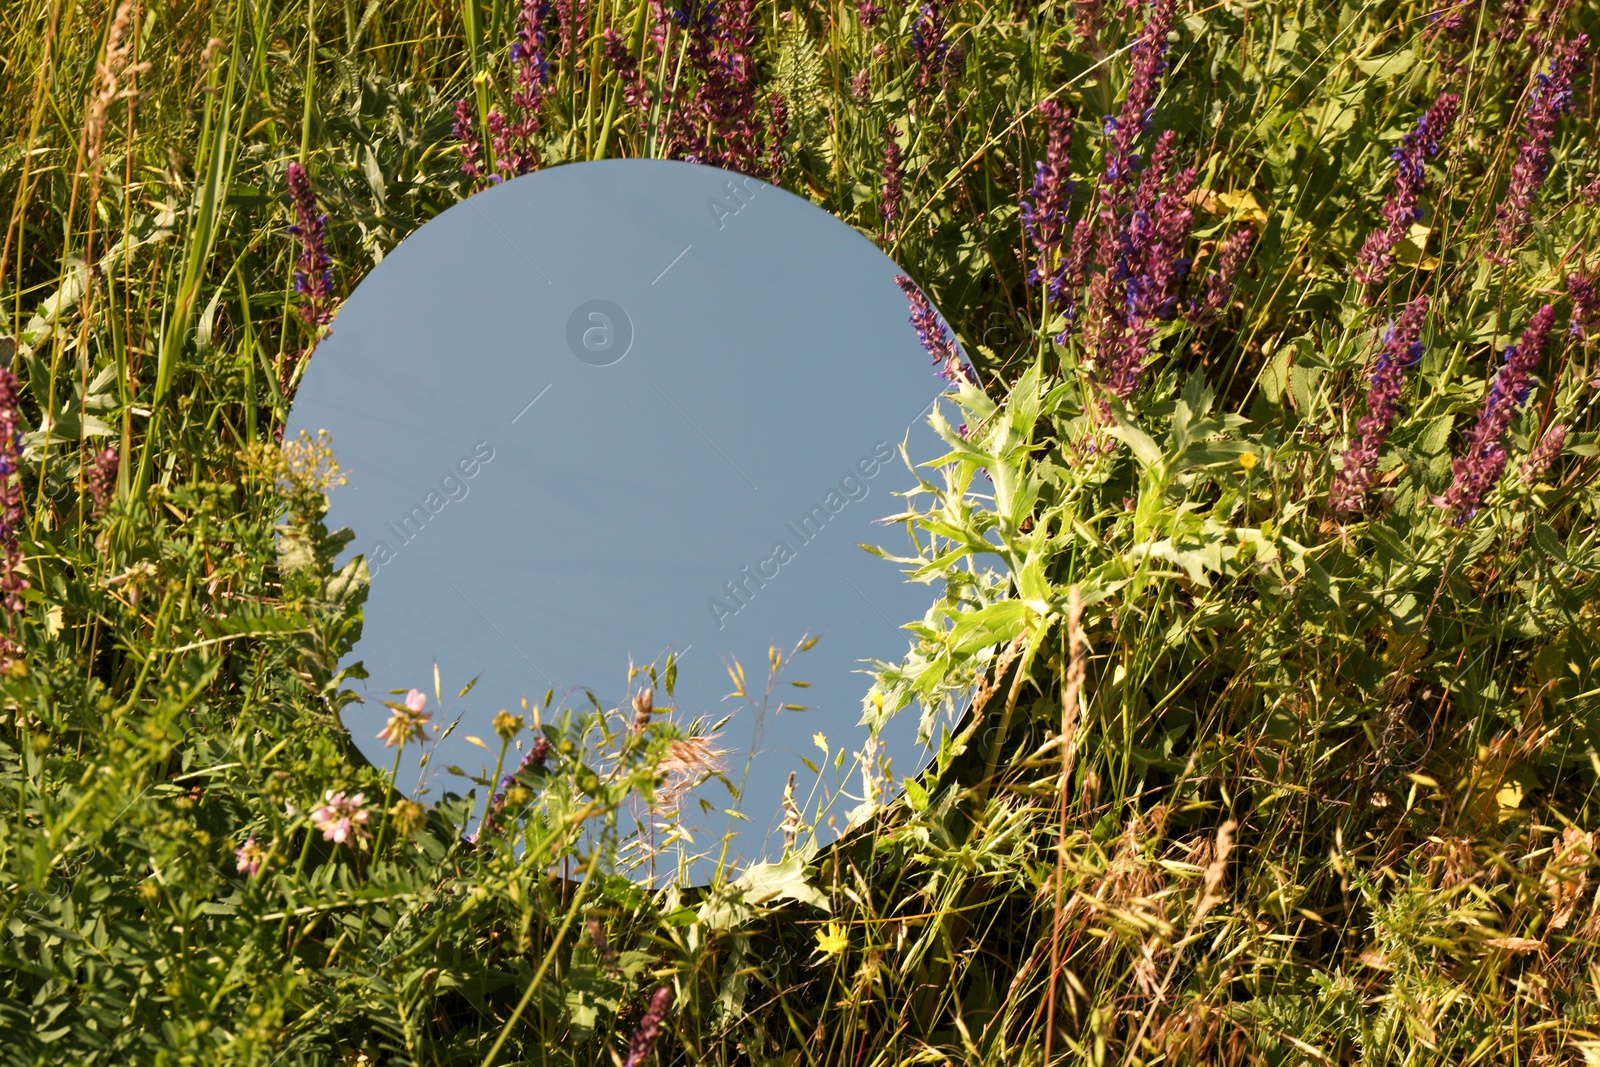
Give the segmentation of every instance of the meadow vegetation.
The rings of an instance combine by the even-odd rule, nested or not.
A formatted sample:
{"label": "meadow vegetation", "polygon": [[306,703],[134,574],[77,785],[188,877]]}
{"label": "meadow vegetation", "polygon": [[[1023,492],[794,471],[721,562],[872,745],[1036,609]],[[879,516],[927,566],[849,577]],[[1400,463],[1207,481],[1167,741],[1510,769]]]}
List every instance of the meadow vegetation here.
{"label": "meadow vegetation", "polygon": [[[842,2],[763,0],[18,0],[0,9],[0,348],[0,614],[0,1060],[44,1064],[1298,1064],[1600,1064],[1600,426],[1600,134],[1596,128],[1597,0]],[[632,707],[555,700],[499,717],[497,773],[440,795],[398,796],[341,727],[365,585],[322,516],[340,481],[336,440],[281,440],[295,386],[344,297],[409,232],[486,184],[577,159],[654,156],[710,162],[779,184],[855,225],[905,268],[909,317],[964,415],[900,516],[921,552],[892,558],[929,592],[901,662],[880,665],[865,716],[920,715],[934,753],[928,772],[875,793],[877,768],[832,750],[820,771],[867,779],[852,829],[837,843],[813,800],[792,805],[787,855],[704,887],[643,887],[617,871],[630,800],[670,790],[690,751],[665,717],[671,678],[641,673]],[[449,693],[397,693],[389,740],[412,744]],[[797,648],[747,670],[804,677]]]}

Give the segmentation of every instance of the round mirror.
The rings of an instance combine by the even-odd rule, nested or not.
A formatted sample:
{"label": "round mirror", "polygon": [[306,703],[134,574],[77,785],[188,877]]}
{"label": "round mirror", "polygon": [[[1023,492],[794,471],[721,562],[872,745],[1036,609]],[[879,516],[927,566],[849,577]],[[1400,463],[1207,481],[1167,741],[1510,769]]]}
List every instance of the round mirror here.
{"label": "round mirror", "polygon": [[[710,167],[669,161],[615,160],[561,166],[502,183],[452,207],[409,237],[358,286],[307,366],[287,433],[326,431],[349,483],[333,493],[327,526],[355,533],[344,559],[363,553],[372,577],[357,658],[370,675],[343,717],[360,749],[380,767],[395,759],[380,737],[394,689],[431,691],[437,662],[454,731],[405,748],[396,788],[431,798],[470,787],[450,767],[484,778],[494,770],[494,714],[554,700],[629,707],[629,665],[676,665],[670,715],[686,732],[713,733],[727,771],[675,798],[687,833],[653,859],[656,872],[703,874],[718,857],[734,865],[777,857],[788,774],[824,759],[815,735],[824,735],[831,758],[888,760],[895,781],[921,766],[913,710],[891,720],[872,744],[861,721],[870,660],[900,661],[909,643],[902,624],[922,617],[933,593],[860,545],[906,554],[905,528],[877,521],[906,507],[896,494],[916,484],[899,450],[919,462],[944,451],[924,420],[944,389],[910,325],[897,267],[863,236],[812,204],[768,184]],[[819,640],[787,667],[768,709],[730,696],[729,665],[741,664],[756,698],[766,687],[769,647],[790,651],[810,636]],[[447,699],[473,678],[473,688],[453,705]]]}

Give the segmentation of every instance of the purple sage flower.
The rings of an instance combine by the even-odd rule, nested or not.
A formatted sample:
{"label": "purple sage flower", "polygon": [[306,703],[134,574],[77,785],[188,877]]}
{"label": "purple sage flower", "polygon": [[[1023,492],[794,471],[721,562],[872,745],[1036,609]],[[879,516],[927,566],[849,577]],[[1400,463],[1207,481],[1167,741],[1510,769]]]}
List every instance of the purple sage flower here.
{"label": "purple sage flower", "polygon": [[1052,306],[1061,305],[1068,266],[1063,246],[1068,233],[1068,205],[1072,188],[1068,175],[1072,134],[1071,113],[1053,100],[1045,100],[1038,107],[1046,128],[1046,152],[1044,160],[1036,161],[1034,179],[1029,195],[1021,204],[1022,228],[1035,249],[1035,261],[1026,278],[1029,284],[1045,284],[1045,301]]}
{"label": "purple sage flower", "polygon": [[879,211],[885,222],[885,229],[882,236],[885,244],[892,243],[896,240],[895,224],[900,218],[903,193],[902,152],[897,143],[899,131],[893,123],[885,128],[884,137],[881,197]]}
{"label": "purple sage flower", "polygon": [[1520,475],[1522,482],[1532,485],[1541,477],[1560,454],[1568,431],[1563,423],[1555,423],[1548,428],[1538,443],[1533,447],[1521,466]]}
{"label": "purple sage flower", "polygon": [[1213,322],[1225,309],[1232,297],[1236,282],[1254,244],[1256,234],[1247,226],[1242,226],[1228,235],[1217,252],[1215,269],[1206,277],[1203,296],[1193,308],[1194,321],[1198,324]]}
{"label": "purple sage flower", "polygon": [[781,94],[774,92],[768,96],[768,111],[766,172],[769,180],[776,184],[780,179],[784,165],[784,144],[788,135],[788,106]]}
{"label": "purple sage flower", "polygon": [[1527,0],[1503,0],[1497,19],[1498,24],[1494,33],[1494,39],[1504,44],[1514,43],[1520,36],[1524,28],[1526,14]]}
{"label": "purple sage flower", "polygon": [[588,9],[587,0],[555,0],[559,46],[560,54],[574,60],[581,55],[586,35],[588,20]]}
{"label": "purple sage flower", "polygon": [[1418,200],[1426,185],[1424,160],[1440,153],[1441,141],[1453,124],[1459,105],[1459,97],[1453,93],[1442,93],[1418,121],[1416,126],[1390,154],[1397,165],[1393,188],[1382,209],[1385,226],[1370,233],[1359,252],[1352,276],[1363,284],[1383,284],[1395,260],[1394,248],[1408,235],[1411,224],[1424,216]]}
{"label": "purple sage flower", "polygon": [[84,477],[85,485],[91,500],[91,521],[96,521],[101,517],[117,490],[117,479],[120,457],[117,448],[109,447],[96,454],[87,467]]}
{"label": "purple sage flower", "polygon": [[945,38],[945,21],[941,6],[942,0],[927,0],[920,8],[912,32],[912,49],[920,61],[915,86],[920,90],[928,87],[944,68],[949,45]]}
{"label": "purple sage flower", "polygon": [[477,132],[475,118],[469,101],[465,99],[458,99],[455,105],[452,132],[458,143],[458,150],[463,159],[460,170],[469,177],[476,179],[481,178],[484,172],[483,159],[483,145]]}
{"label": "purple sage flower", "polygon": [[1096,377],[1111,394],[1124,401],[1137,390],[1158,321],[1171,318],[1176,304],[1178,286],[1187,275],[1191,261],[1181,254],[1193,225],[1193,213],[1186,201],[1197,177],[1193,166],[1171,173],[1175,136],[1171,130],[1162,133],[1141,176],[1129,212],[1121,218],[1101,210],[1102,231],[1115,233],[1112,267],[1102,286],[1091,285],[1091,297],[1102,316],[1097,333]]}
{"label": "purple sage flower", "polygon": [[755,43],[755,0],[686,0],[673,11],[673,20],[686,32],[685,55],[689,66],[700,75],[691,98],[674,107],[668,138],[670,149],[678,157],[755,176],[766,173],[756,68],[750,53]]}
{"label": "purple sage flower", "polygon": [[870,103],[872,95],[871,90],[870,70],[866,67],[862,67],[852,78],[850,84],[850,90],[852,98],[859,103]]}
{"label": "purple sage flower", "polygon": [[1128,88],[1118,115],[1105,117],[1107,141],[1102,196],[1113,212],[1120,206],[1124,191],[1132,184],[1139,160],[1134,150],[1138,140],[1147,128],[1160,79],[1165,69],[1165,55],[1175,16],[1175,0],[1152,0],[1147,22],[1130,49],[1131,74]]}
{"label": "purple sage flower", "polygon": [[487,120],[497,169],[511,176],[527,174],[539,166],[537,140],[542,122],[542,110],[549,73],[545,26],[549,7],[548,0],[523,0],[519,9],[516,33],[511,45],[511,59],[516,68],[517,86],[511,97],[511,116],[492,111]]}
{"label": "purple sage flower", "polygon": [[908,320],[915,330],[920,343],[932,358],[942,377],[952,385],[978,384],[977,376],[965,360],[947,325],[922,290],[907,276],[897,275],[895,281],[905,294],[911,307],[911,314]]}
{"label": "purple sage flower", "polygon": [[304,298],[298,313],[307,325],[324,325],[332,319],[332,284],[331,259],[325,248],[325,231],[327,216],[319,212],[317,202],[304,167],[299,162],[289,162],[287,170],[287,182],[294,205],[296,221],[287,231],[301,240],[301,253],[296,262],[294,290]]}
{"label": "purple sage flower", "polygon": [[1075,0],[1074,24],[1073,28],[1074,36],[1080,39],[1092,41],[1097,32],[1102,12],[1102,0]]}
{"label": "purple sage flower", "polygon": [[602,35],[602,52],[616,71],[623,88],[623,98],[628,107],[646,111],[650,105],[649,96],[637,60],[630,51],[626,42],[618,31],[608,27]]}
{"label": "purple sage flower", "polygon": [[863,28],[869,29],[873,28],[883,15],[885,11],[883,7],[868,0],[857,0],[856,8],[859,20]]}
{"label": "purple sage flower", "polygon": [[20,535],[23,519],[23,494],[19,472],[23,426],[17,380],[9,368],[0,367],[0,552],[0,608],[10,617],[24,609],[20,593],[30,585],[21,573],[22,556],[20,545]]}
{"label": "purple sage flower", "polygon": [[1396,417],[1406,369],[1419,361],[1424,353],[1420,335],[1428,307],[1428,297],[1421,296],[1406,305],[1397,321],[1392,321],[1385,334],[1383,346],[1370,378],[1365,412],[1359,420],[1332,485],[1329,501],[1333,511],[1355,513],[1363,509],[1366,494],[1376,473],[1380,452]]}
{"label": "purple sage flower", "polygon": [[1531,90],[1523,124],[1523,134],[1512,169],[1510,185],[1498,210],[1496,242],[1488,258],[1499,263],[1507,262],[1508,252],[1522,242],[1532,221],[1532,206],[1548,174],[1551,148],[1557,117],[1571,105],[1573,80],[1587,43],[1587,34],[1582,34],[1559,45],[1551,57],[1549,72],[1536,75],[1536,84]]}
{"label": "purple sage flower", "polygon": [[1600,326],[1600,297],[1597,293],[1597,277],[1582,270],[1568,274],[1566,281],[1567,289],[1572,305],[1568,330],[1572,336],[1582,338]]}
{"label": "purple sage flower", "polygon": [[672,987],[662,986],[656,990],[652,996],[648,1007],[631,1036],[628,1055],[622,1067],[641,1067],[649,1059],[662,1032],[666,1018],[674,999]]}
{"label": "purple sage flower", "polygon": [[1555,317],[1553,305],[1547,304],[1536,311],[1517,343],[1506,349],[1503,363],[1492,383],[1476,424],[1468,436],[1463,452],[1453,462],[1454,479],[1450,489],[1435,502],[1455,514],[1455,525],[1461,525],[1477,513],[1486,494],[1498,482],[1508,460],[1503,438],[1532,388],[1532,373],[1540,361]]}

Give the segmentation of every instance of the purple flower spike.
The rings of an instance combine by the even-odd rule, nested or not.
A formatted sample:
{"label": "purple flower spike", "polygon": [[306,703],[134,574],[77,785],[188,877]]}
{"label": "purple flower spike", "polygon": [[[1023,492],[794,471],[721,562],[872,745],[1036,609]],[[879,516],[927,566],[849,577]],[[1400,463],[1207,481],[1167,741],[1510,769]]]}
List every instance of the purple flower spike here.
{"label": "purple flower spike", "polygon": [[1171,318],[1177,301],[1176,289],[1186,276],[1191,262],[1181,254],[1193,224],[1193,213],[1186,201],[1197,177],[1192,166],[1171,174],[1175,137],[1171,130],[1162,133],[1145,168],[1126,216],[1122,219],[1102,209],[1101,218],[1105,232],[1114,233],[1109,276],[1099,275],[1091,287],[1091,300],[1103,315],[1097,340],[1097,378],[1116,397],[1125,401],[1138,389],[1158,321]]}
{"label": "purple flower spike", "polygon": [[588,9],[587,0],[556,0],[557,23],[561,54],[569,58],[574,58],[582,53],[588,22]]}
{"label": "purple flower spike", "polygon": [[481,178],[483,174],[483,165],[482,156],[483,146],[476,130],[475,120],[470,103],[465,99],[458,99],[455,105],[452,132],[458,143],[458,150],[463,159],[461,167],[462,172],[472,178]]}
{"label": "purple flower spike", "polygon": [[1108,139],[1103,193],[1112,211],[1121,206],[1122,195],[1135,176],[1138,160],[1133,148],[1147,128],[1160,78],[1165,69],[1165,55],[1175,15],[1175,0],[1152,0],[1147,23],[1130,49],[1132,69],[1128,90],[1118,115],[1105,118],[1105,131]]}
{"label": "purple flower spike", "polygon": [[1521,466],[1520,474],[1522,481],[1530,485],[1536,482],[1546,472],[1563,448],[1567,432],[1566,426],[1560,422],[1549,427],[1537,445],[1533,447]]}
{"label": "purple flower spike", "polygon": [[1428,307],[1428,297],[1422,296],[1406,305],[1396,322],[1392,322],[1385,334],[1384,345],[1369,381],[1366,412],[1360,419],[1332,485],[1329,502],[1335,512],[1361,512],[1365,496],[1376,473],[1381,449],[1391,429],[1398,410],[1405,369],[1419,361],[1423,350],[1420,335]]}
{"label": "purple flower spike", "polygon": [[1522,242],[1532,221],[1531,207],[1547,177],[1556,120],[1571,104],[1573,80],[1588,40],[1586,33],[1559,45],[1551,58],[1549,73],[1537,74],[1523,122],[1523,137],[1513,164],[1510,185],[1498,212],[1497,241],[1489,257],[1493,262],[1506,263],[1507,252]]}
{"label": "purple flower spike", "polygon": [[1597,292],[1597,277],[1581,271],[1569,274],[1566,280],[1567,289],[1572,304],[1569,328],[1570,335],[1581,339],[1600,326],[1600,296]]}
{"label": "purple flower spike", "polygon": [[662,986],[655,991],[648,1007],[631,1037],[628,1056],[623,1063],[623,1067],[641,1067],[649,1059],[664,1027],[665,1020],[673,1001],[673,991],[671,986]]}
{"label": "purple flower spike", "polygon": [[[517,31],[511,46],[511,58],[516,67],[518,87],[511,97],[511,117],[495,112],[487,116],[497,168],[511,177],[531,172],[539,166],[537,140],[542,121],[542,110],[549,73],[545,25],[549,9],[548,0],[523,0],[518,14]],[[579,15],[569,12],[571,18]]]}
{"label": "purple flower spike", "polygon": [[623,100],[631,108],[647,111],[650,105],[649,96],[637,60],[632,54],[622,36],[613,28],[606,28],[602,38],[602,51],[617,73],[623,88]]}
{"label": "purple flower spike", "polygon": [[900,274],[894,280],[905,294],[911,307],[911,314],[908,320],[916,331],[919,341],[935,362],[941,375],[952,385],[967,384],[978,385],[977,375],[963,358],[960,350],[944,321],[920,288],[906,276]]}
{"label": "purple flower spike", "polygon": [[332,286],[331,259],[325,248],[325,231],[327,216],[319,212],[317,202],[304,167],[299,162],[290,162],[287,169],[287,182],[294,204],[296,221],[287,231],[301,240],[302,251],[296,262],[294,290],[304,298],[298,314],[309,325],[323,325],[332,319]]}
{"label": "purple flower spike", "polygon": [[919,68],[915,84],[918,89],[924,89],[937,78],[944,65],[949,46],[945,38],[945,23],[940,0],[928,0],[920,8],[912,33],[912,47],[919,60]]}
{"label": "purple flower spike", "polygon": [[902,152],[897,143],[899,132],[895,125],[891,124],[884,130],[883,165],[882,175],[883,179],[879,211],[885,222],[883,240],[885,244],[893,243],[897,236],[894,225],[901,215],[900,207],[903,193]]}
{"label": "purple flower spike", "polygon": [[1459,96],[1447,92],[1441,94],[1418,122],[1416,127],[1390,155],[1397,165],[1393,189],[1381,210],[1386,226],[1371,233],[1362,246],[1352,276],[1362,284],[1383,284],[1396,259],[1393,250],[1408,235],[1411,224],[1423,217],[1419,199],[1426,186],[1424,159],[1438,155],[1444,137],[1452,127],[1459,105]]}
{"label": "purple flower spike", "polygon": [[886,11],[883,7],[868,0],[857,0],[857,11],[859,20],[863,28],[869,29],[873,28]]}
{"label": "purple flower spike", "polygon": [[1223,242],[1217,254],[1217,266],[1206,278],[1203,297],[1194,309],[1196,324],[1204,324],[1215,320],[1227,306],[1232,297],[1236,281],[1254,244],[1256,234],[1246,226],[1233,231]]}
{"label": "purple flower spike", "polygon": [[1534,314],[1517,344],[1506,348],[1503,363],[1492,384],[1477,423],[1469,435],[1463,453],[1453,461],[1454,480],[1450,489],[1435,502],[1455,514],[1455,525],[1461,525],[1477,513],[1486,494],[1498,482],[1508,460],[1503,437],[1532,388],[1532,373],[1541,359],[1555,316],[1553,305],[1545,304]]}
{"label": "purple flower spike", "polygon": [[1037,107],[1046,127],[1046,158],[1035,163],[1035,175],[1029,198],[1022,200],[1021,211],[1023,228],[1035,250],[1035,263],[1026,277],[1029,284],[1045,283],[1047,303],[1058,307],[1062,302],[1068,264],[1063,254],[1063,244],[1068,232],[1068,203],[1072,187],[1068,174],[1071,139],[1071,113],[1053,100],[1046,100]]}
{"label": "purple flower spike", "polygon": [[117,480],[120,456],[117,448],[109,447],[96,454],[85,473],[85,485],[91,499],[91,520],[98,520],[117,492]]}
{"label": "purple flower spike", "polygon": [[9,617],[23,610],[23,602],[19,593],[30,585],[20,572],[22,557],[19,540],[23,517],[23,492],[18,471],[21,456],[22,422],[17,379],[8,368],[0,367],[0,551],[0,607]]}

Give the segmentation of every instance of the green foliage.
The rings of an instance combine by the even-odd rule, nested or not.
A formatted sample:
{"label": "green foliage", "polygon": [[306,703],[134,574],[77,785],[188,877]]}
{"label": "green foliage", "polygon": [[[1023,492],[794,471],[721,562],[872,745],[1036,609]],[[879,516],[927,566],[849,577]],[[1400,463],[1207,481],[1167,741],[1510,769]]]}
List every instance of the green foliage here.
{"label": "green foliage", "polygon": [[[955,392],[965,420],[899,516],[916,546],[891,557],[930,592],[901,662],[880,665],[864,719],[918,714],[935,758],[922,778],[895,780],[819,735],[814,787],[795,790],[787,855],[698,889],[616,873],[651,856],[637,817],[684,775],[717,771],[671,724],[635,709],[543,704],[508,710],[483,748],[497,769],[421,806],[357,754],[340,724],[367,580],[363,561],[334,567],[349,534],[323,527],[338,442],[279,440],[290,399],[320,332],[297,315],[287,165],[302,162],[327,215],[336,293],[344,293],[400,239],[474,189],[451,131],[458,99],[480,127],[515,105],[510,2],[84,6],[34,0],[4,20],[0,334],[14,336],[22,434],[15,561],[26,582],[0,661],[0,1048],[16,1063],[619,1063],[649,1029],[652,996],[672,990],[657,1063],[1575,1063],[1600,1059],[1600,648],[1595,338],[1569,278],[1600,260],[1594,54],[1586,55],[1520,244],[1499,236],[1530,99],[1556,43],[1600,26],[1594,1],[1433,5],[1186,4],[1178,11],[1142,150],[1164,129],[1196,173],[1187,298],[1198,298],[1228,236],[1249,226],[1254,247],[1220,315],[1161,319],[1138,388],[1110,395],[1093,284],[1045,302],[1019,208],[1045,150],[1044,98],[1071,108],[1072,219],[1105,208],[1106,117],[1126,98],[1143,10],[942,3],[948,50],[935,70],[913,47],[918,7],[890,5],[869,29],[854,5],[752,5],[754,84],[788,105],[777,180],[870,235],[883,234],[885,130],[898,129],[905,189],[890,251],[939,303],[981,378]],[[541,162],[662,154],[695,78],[682,35],[641,4],[583,4],[584,43],[568,50],[554,27],[537,147]],[[1547,302],[1558,322],[1504,441],[1510,462],[1474,516],[1440,508],[1507,346]],[[1429,299],[1421,344],[1360,513],[1329,508],[1391,318],[1419,295]],[[1391,154],[1443,90],[1462,100],[1385,285],[1351,278],[1397,172]],[[758,705],[799,666],[803,647],[773,651],[767,687],[734,681]],[[451,730],[449,689],[392,704]],[[642,99],[604,54],[606,27],[639,65]],[[1567,438],[1542,472],[1524,461],[1557,425]],[[668,698],[674,670],[665,662],[634,681]]]}

